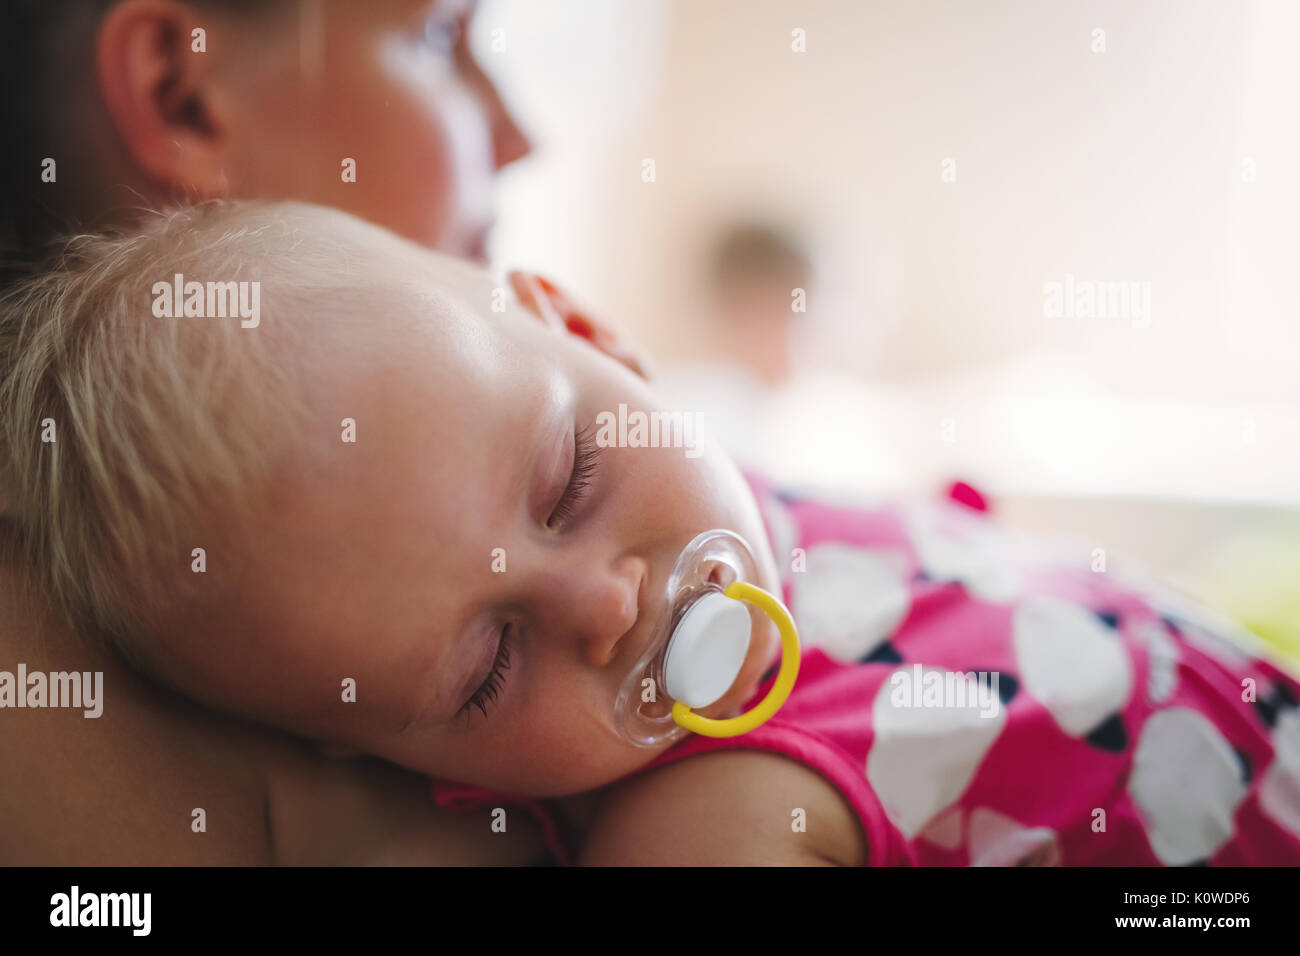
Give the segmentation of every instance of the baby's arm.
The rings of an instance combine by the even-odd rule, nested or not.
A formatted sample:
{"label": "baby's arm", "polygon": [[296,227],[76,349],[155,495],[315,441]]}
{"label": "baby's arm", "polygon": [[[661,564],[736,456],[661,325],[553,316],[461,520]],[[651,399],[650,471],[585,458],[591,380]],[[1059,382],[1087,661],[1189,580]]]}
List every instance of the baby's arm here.
{"label": "baby's arm", "polygon": [[[692,756],[651,770],[612,787],[586,840],[578,861],[583,865],[863,865],[867,859],[866,844],[857,816],[838,789],[813,770],[787,757],[757,749],[733,749]],[[796,809],[803,809],[806,831],[795,828]]]}

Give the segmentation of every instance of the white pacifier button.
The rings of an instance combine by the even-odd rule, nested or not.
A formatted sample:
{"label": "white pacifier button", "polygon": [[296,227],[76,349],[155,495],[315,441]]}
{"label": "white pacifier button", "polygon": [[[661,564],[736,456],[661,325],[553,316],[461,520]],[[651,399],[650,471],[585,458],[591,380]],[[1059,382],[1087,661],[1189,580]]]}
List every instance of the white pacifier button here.
{"label": "white pacifier button", "polygon": [[744,604],[715,591],[704,594],[685,614],[671,635],[664,664],[665,689],[670,696],[692,708],[705,707],[720,699],[734,683],[743,665],[748,648],[751,628],[749,611]]}

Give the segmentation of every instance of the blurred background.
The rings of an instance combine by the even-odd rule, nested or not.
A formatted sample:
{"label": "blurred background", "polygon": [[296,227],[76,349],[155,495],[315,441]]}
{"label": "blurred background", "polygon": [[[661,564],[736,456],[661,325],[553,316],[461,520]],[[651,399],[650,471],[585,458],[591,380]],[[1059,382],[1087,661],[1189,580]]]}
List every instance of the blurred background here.
{"label": "blurred background", "polygon": [[1300,4],[1289,0],[979,0],[618,0],[482,0],[471,41],[537,144],[535,155],[505,172],[491,254],[494,269],[527,266],[550,276],[597,316],[627,329],[653,351],[672,407],[700,412],[745,463],[786,482],[866,495],[938,492],[959,478],[986,492],[1004,523],[1147,562],[1300,658],[1300,124],[1294,101],[1300,85]]}

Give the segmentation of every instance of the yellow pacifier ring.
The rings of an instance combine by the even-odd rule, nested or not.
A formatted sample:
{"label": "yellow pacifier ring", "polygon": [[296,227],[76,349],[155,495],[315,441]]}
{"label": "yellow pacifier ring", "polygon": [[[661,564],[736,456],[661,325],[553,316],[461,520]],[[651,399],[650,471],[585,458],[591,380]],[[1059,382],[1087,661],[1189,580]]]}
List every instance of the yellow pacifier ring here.
{"label": "yellow pacifier ring", "polygon": [[750,732],[770,719],[785,702],[793,688],[799,670],[800,654],[798,634],[790,612],[779,599],[762,589],[743,581],[735,581],[723,591],[727,597],[753,605],[772,619],[778,628],[782,645],[782,659],[775,683],[759,704],[737,717],[725,719],[711,719],[696,714],[683,702],[677,701],[673,703],[672,718],[676,724],[692,732],[709,737],[732,737]]}

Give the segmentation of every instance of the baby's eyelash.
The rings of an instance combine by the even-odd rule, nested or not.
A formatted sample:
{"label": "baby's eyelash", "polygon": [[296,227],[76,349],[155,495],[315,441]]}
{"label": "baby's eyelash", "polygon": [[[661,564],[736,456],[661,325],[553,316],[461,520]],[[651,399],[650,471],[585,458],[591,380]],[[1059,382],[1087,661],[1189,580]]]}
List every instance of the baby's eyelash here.
{"label": "baby's eyelash", "polygon": [[[562,525],[570,519],[597,470],[600,449],[590,427],[584,427],[575,435],[575,452],[573,469],[568,483],[548,521],[548,526]],[[503,626],[495,660],[489,675],[458,712],[458,716],[469,717],[476,706],[486,718],[488,705],[497,699],[505,683],[505,673],[510,667],[510,624]]]}
{"label": "baby's eyelash", "polygon": [[586,426],[579,431],[575,438],[575,448],[574,465],[570,480],[547,523],[548,527],[561,526],[571,518],[577,505],[588,487],[597,469],[600,450],[590,426]]}
{"label": "baby's eyelash", "polygon": [[509,670],[509,624],[503,626],[496,657],[491,671],[485,680],[458,712],[457,716],[464,715],[468,720],[474,707],[478,707],[483,717],[487,717],[487,705],[497,699],[505,681],[504,671]]}

